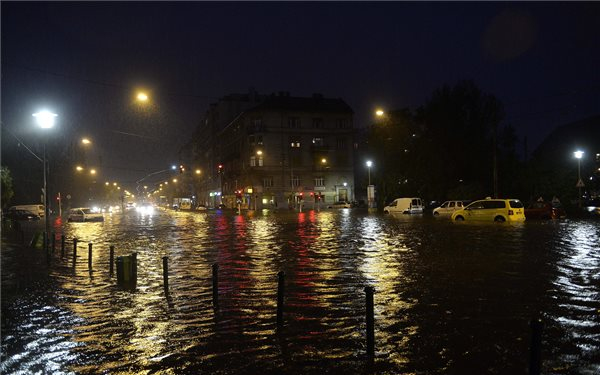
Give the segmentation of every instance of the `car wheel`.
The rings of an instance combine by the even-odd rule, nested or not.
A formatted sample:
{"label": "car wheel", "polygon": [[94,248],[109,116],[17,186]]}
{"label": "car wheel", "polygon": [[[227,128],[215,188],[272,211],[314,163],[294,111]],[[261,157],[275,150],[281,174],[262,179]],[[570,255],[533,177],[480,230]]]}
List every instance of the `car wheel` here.
{"label": "car wheel", "polygon": [[456,216],[455,218],[455,221],[464,221],[464,217],[459,215],[460,216]]}
{"label": "car wheel", "polygon": [[434,212],[433,215],[435,216],[439,216],[439,212]]}
{"label": "car wheel", "polygon": [[496,216],[498,217],[495,217],[494,221],[497,222],[505,222],[505,218],[501,216]]}

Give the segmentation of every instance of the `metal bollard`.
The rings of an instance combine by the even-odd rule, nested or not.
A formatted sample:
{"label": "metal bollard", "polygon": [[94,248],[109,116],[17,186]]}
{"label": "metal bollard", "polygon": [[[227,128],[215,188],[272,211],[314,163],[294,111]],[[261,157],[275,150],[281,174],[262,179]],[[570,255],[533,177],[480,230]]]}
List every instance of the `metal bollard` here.
{"label": "metal bollard", "polygon": [[543,322],[539,319],[533,319],[530,321],[531,333],[530,361],[529,366],[529,375],[539,375],[541,372],[541,354],[542,338]]}
{"label": "metal bollard", "polygon": [[64,234],[62,235],[61,236],[61,257],[63,257],[64,259],[65,253],[65,238]]}
{"label": "metal bollard", "polygon": [[88,244],[88,269],[91,270],[92,270],[92,246],[93,246],[91,242],[89,243]]}
{"label": "metal bollard", "polygon": [[77,251],[78,239],[76,238],[74,238],[73,241],[73,265],[74,267],[76,263]]}
{"label": "metal bollard", "polygon": [[367,354],[370,360],[374,357],[374,320],[374,299],[373,297],[374,291],[373,287],[368,286],[364,288],[366,296],[366,328],[367,350]]}
{"label": "metal bollard", "polygon": [[109,254],[110,252],[109,259],[109,275],[112,276],[114,271],[114,247],[112,244],[109,249]]}
{"label": "metal bollard", "polygon": [[216,263],[212,265],[212,286],[213,302],[213,306],[214,308],[218,308],[218,273],[219,267],[217,263]]}
{"label": "metal bollard", "polygon": [[44,231],[43,234],[43,250],[47,252],[48,252],[48,233]]}
{"label": "metal bollard", "polygon": [[137,252],[135,252],[130,255],[131,261],[131,271],[132,287],[135,288],[137,284]]}
{"label": "metal bollard", "polygon": [[284,304],[285,284],[285,274],[283,271],[279,271],[277,275],[278,275],[277,303],[277,326],[282,328],[284,322],[283,317]]}
{"label": "metal bollard", "polygon": [[168,258],[169,257],[165,256],[163,258],[162,256],[163,266],[163,272],[164,290],[166,295],[168,296],[169,294],[168,275]]}

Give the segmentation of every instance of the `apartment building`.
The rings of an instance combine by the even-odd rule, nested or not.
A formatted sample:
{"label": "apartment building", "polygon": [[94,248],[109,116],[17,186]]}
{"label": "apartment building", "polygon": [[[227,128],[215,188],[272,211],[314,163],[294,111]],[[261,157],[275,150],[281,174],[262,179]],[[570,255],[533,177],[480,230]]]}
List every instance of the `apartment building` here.
{"label": "apartment building", "polygon": [[355,201],[354,186],[353,154],[354,140],[353,111],[342,99],[325,98],[317,93],[309,97],[292,97],[287,91],[268,96],[260,97],[261,102],[240,112],[220,131],[216,133],[214,154],[213,189],[201,192],[211,204],[216,203],[215,196],[219,197],[221,202],[229,207],[241,206],[249,209],[298,207],[313,208],[324,207],[340,200]]}

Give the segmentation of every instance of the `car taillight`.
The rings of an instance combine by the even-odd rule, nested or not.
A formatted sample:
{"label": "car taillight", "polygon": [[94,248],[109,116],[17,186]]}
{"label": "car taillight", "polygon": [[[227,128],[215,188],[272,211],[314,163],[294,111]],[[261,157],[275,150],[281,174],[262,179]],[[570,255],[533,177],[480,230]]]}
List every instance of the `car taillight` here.
{"label": "car taillight", "polygon": [[514,214],[513,210],[508,210],[508,215],[513,215]]}

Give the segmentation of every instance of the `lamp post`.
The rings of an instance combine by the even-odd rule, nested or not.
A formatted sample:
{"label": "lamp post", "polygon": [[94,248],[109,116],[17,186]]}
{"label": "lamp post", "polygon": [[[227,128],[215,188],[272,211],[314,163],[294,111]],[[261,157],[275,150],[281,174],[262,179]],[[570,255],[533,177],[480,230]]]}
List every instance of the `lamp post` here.
{"label": "lamp post", "polygon": [[[50,232],[49,206],[47,189],[48,171],[46,149],[47,138],[48,137],[44,136],[43,149],[43,197],[45,209],[45,225],[46,239]],[[58,115],[47,111],[42,111],[34,114],[33,115],[36,119],[38,126],[43,129],[50,129],[54,127],[55,123],[55,119]],[[47,251],[48,243],[47,240],[44,244],[44,249]]]}
{"label": "lamp post", "polygon": [[371,184],[370,174],[371,168],[373,164],[371,160],[366,161],[366,165],[368,169],[368,182],[367,191],[368,205],[368,209],[373,208],[374,204],[374,188]]}
{"label": "lamp post", "polygon": [[581,174],[580,170],[581,160],[583,156],[584,152],[579,150],[578,150],[573,153],[575,157],[578,161],[578,181],[576,185],[577,188],[578,186],[578,191],[579,195],[578,198],[579,208],[583,207],[582,206],[582,202],[581,197],[582,197],[581,188],[585,186],[581,178]]}

